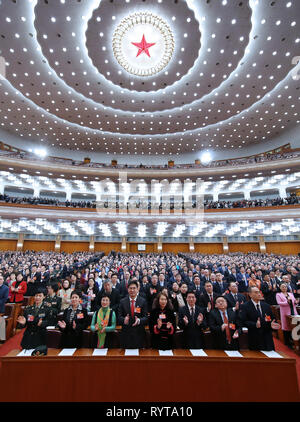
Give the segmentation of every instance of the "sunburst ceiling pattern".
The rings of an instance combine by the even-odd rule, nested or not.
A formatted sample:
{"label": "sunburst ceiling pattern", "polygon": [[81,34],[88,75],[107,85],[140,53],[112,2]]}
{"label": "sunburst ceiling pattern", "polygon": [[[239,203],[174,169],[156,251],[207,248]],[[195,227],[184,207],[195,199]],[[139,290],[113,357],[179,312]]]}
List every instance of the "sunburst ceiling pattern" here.
{"label": "sunburst ceiling pattern", "polygon": [[[1,98],[0,105],[0,126],[9,132],[43,146],[121,154],[176,155],[208,148],[217,150],[236,148],[266,141],[299,123],[299,77],[294,77],[296,71],[294,58],[299,55],[299,25],[300,5],[299,1],[217,0],[159,0],[155,1],[125,0],[27,0],[0,1],[1,55],[6,60],[5,78],[0,81]],[[134,76],[122,68],[113,55],[112,40],[114,31],[125,17],[139,12],[150,12],[162,18],[171,29],[174,36],[174,52],[167,66],[155,75],[147,77]],[[142,35],[134,41],[140,42]]]}

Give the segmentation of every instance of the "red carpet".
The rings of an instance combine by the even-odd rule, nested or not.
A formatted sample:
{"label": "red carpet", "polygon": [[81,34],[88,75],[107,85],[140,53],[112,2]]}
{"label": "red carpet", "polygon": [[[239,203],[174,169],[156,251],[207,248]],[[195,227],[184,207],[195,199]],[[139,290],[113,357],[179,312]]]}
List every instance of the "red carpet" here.
{"label": "red carpet", "polygon": [[12,337],[7,341],[4,344],[0,345],[0,356],[4,356],[14,349],[21,349],[20,343],[21,343],[23,333],[25,329],[23,329],[14,336]]}
{"label": "red carpet", "polygon": [[274,342],[276,351],[282,352],[291,357],[296,359],[296,367],[298,382],[299,392],[300,390],[300,356],[298,355],[292,350],[285,345],[279,340],[275,338],[274,337]]}

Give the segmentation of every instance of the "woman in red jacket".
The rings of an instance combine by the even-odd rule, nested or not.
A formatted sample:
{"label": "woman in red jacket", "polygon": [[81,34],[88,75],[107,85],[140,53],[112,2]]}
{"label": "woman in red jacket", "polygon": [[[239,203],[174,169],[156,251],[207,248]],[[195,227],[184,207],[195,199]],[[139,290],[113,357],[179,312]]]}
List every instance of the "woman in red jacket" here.
{"label": "woman in red jacket", "polygon": [[11,284],[10,289],[10,297],[9,301],[13,303],[22,303],[24,299],[24,294],[26,293],[27,289],[27,285],[26,281],[23,280],[23,276],[20,272],[17,276],[17,280]]}

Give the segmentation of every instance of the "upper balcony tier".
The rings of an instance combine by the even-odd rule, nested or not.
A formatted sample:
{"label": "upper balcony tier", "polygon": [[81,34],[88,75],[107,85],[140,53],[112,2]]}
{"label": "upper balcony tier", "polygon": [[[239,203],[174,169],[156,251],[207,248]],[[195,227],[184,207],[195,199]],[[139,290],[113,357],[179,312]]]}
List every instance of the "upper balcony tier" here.
{"label": "upper balcony tier", "polygon": [[[103,177],[116,178],[120,177],[120,172],[126,172],[127,177],[148,179],[179,178],[187,177],[194,178],[198,177],[205,179],[209,177],[217,177],[222,175],[245,174],[253,176],[260,172],[267,174],[275,170],[291,168],[295,170],[300,167],[300,149],[287,151],[285,148],[282,152],[268,152],[256,156],[214,161],[206,165],[201,164],[197,159],[194,164],[176,164],[176,162],[170,161],[165,165],[147,165],[137,164],[135,165],[119,164],[113,160],[111,163],[98,163],[90,162],[88,158],[84,161],[77,161],[70,158],[50,157],[41,158],[32,153],[11,148],[5,148],[0,151],[0,170],[6,170],[12,167],[16,172],[26,168],[29,173],[38,171],[43,175],[48,175],[50,171],[54,175],[58,174],[66,178],[70,177],[74,174],[79,177],[85,176],[91,179],[97,176]],[[2,143],[2,147],[6,144]]]}

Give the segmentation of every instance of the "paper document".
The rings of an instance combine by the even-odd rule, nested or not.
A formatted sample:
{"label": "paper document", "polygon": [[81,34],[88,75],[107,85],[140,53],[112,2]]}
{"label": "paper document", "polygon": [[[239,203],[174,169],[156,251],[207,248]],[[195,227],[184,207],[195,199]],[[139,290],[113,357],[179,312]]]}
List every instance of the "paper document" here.
{"label": "paper document", "polygon": [[225,350],[224,352],[230,357],[243,357],[243,355],[238,351],[232,350],[234,351]]}
{"label": "paper document", "polygon": [[159,350],[159,355],[162,356],[173,356],[173,351],[171,350]]}
{"label": "paper document", "polygon": [[139,356],[139,349],[125,349],[125,356]]}
{"label": "paper document", "polygon": [[190,353],[191,352],[193,356],[200,356],[204,357],[203,356],[207,357],[208,356],[204,351],[203,349],[190,349]]}
{"label": "paper document", "polygon": [[76,348],[66,348],[62,349],[60,353],[59,352],[58,356],[72,356],[76,350]]}
{"label": "paper document", "polygon": [[262,354],[263,352],[267,357],[272,358],[283,358],[280,354],[274,351],[262,351],[261,349]]}
{"label": "paper document", "polygon": [[31,356],[32,352],[36,349],[24,349],[16,356],[20,356],[22,357],[27,356]]}
{"label": "paper document", "polygon": [[91,355],[96,356],[106,356],[107,354],[108,349],[106,348],[104,349],[94,349],[93,354]]}

